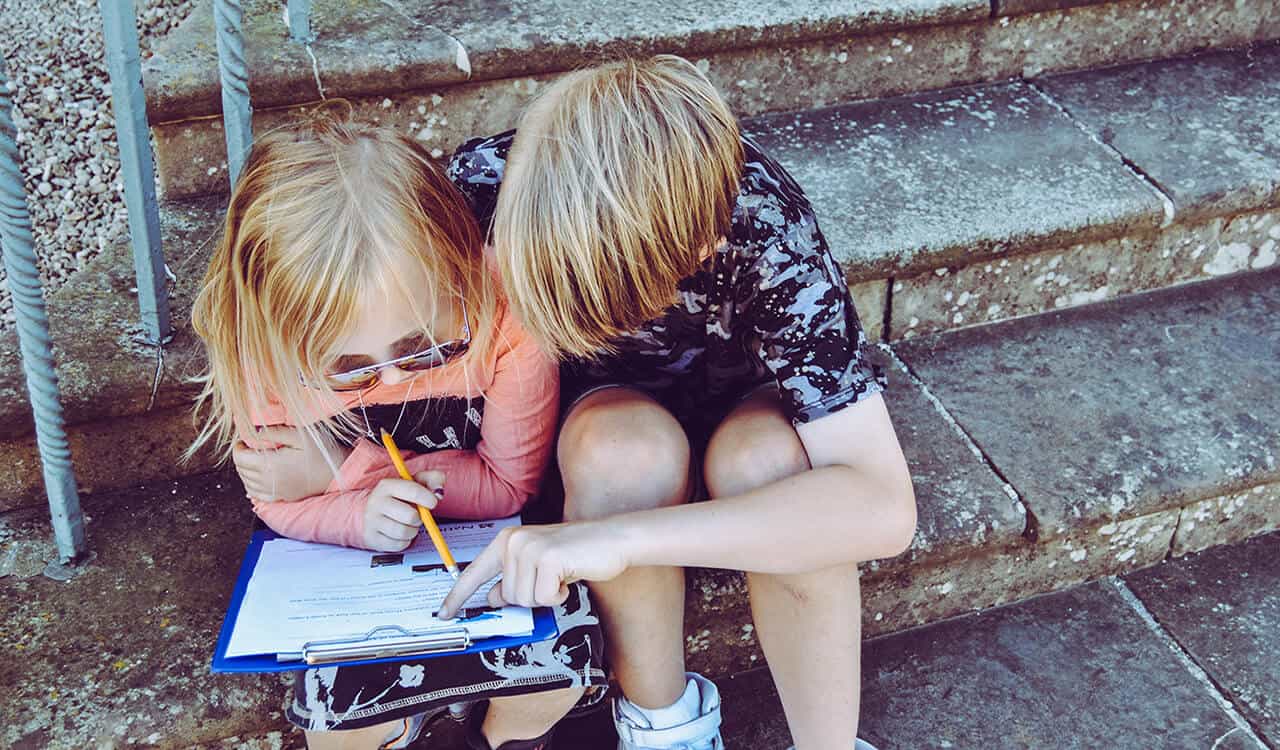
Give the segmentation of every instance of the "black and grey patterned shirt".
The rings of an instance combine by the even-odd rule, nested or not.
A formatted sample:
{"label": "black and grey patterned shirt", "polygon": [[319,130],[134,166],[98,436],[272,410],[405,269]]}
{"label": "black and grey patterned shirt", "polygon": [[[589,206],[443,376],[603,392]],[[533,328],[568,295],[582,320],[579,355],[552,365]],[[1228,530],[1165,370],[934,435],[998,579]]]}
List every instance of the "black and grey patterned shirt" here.
{"label": "black and grey patterned shirt", "polygon": [[[843,275],[819,229],[810,204],[791,175],[744,136],[745,164],[729,236],[697,273],[679,282],[680,300],[660,316],[618,341],[618,353],[597,360],[568,363],[561,381],[565,390],[582,392],[596,385],[623,383],[650,392],[684,422],[718,419],[745,395],[766,383],[777,382],[788,414],[796,424],[816,420],[882,390],[883,380],[867,356],[868,341],[856,316]],[[513,131],[487,138],[473,139],[461,145],[449,163],[448,176],[467,196],[484,230],[490,227]]]}

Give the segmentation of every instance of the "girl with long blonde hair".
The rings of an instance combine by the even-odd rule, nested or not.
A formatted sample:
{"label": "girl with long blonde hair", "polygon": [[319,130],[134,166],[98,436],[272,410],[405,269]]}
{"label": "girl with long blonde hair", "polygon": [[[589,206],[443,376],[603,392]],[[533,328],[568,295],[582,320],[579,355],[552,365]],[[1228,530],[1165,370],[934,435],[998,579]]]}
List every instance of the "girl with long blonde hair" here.
{"label": "girl with long blonde hair", "polygon": [[[553,444],[558,402],[558,370],[509,313],[468,201],[413,140],[394,131],[326,116],[306,125],[269,134],[254,145],[232,194],[223,232],[194,307],[191,322],[209,352],[198,408],[205,421],[192,450],[212,441],[232,458],[260,521],[287,537],[386,551],[405,549],[419,532],[417,504],[451,518],[498,518],[518,513],[537,490]],[[604,682],[599,624],[581,585],[558,610],[560,637],[508,653],[458,655],[426,661],[306,670],[298,675],[286,715],[306,732],[310,747],[404,747],[451,704],[471,703],[467,742],[478,750],[545,748],[553,724],[576,704],[593,702]],[[403,448],[416,481],[400,480],[376,435],[385,428]]]}

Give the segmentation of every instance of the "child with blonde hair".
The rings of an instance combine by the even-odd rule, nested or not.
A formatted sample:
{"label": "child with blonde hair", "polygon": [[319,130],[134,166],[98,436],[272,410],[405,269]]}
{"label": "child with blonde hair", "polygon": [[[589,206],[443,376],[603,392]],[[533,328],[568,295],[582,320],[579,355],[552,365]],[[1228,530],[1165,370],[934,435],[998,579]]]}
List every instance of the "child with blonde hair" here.
{"label": "child with blonde hair", "polygon": [[[222,235],[192,313],[193,326],[207,347],[209,363],[199,404],[208,416],[195,447],[213,440],[230,453],[260,519],[283,536],[385,551],[404,549],[419,532],[417,504],[452,518],[496,518],[518,513],[538,487],[552,446],[557,417],[558,371],[509,312],[493,270],[485,260],[481,234],[464,198],[411,139],[389,130],[323,117],[310,125],[270,134],[256,142],[233,191]],[[467,741],[472,749],[533,750],[547,748],[552,725],[577,703],[597,700],[604,682],[599,625],[584,588],[574,587],[557,611],[559,637],[521,648],[397,663],[315,668],[298,673],[286,713],[314,748],[403,748],[451,704],[472,704]],[[383,428],[394,435],[417,481],[401,480],[376,437]]]}
{"label": "child with blonde hair", "polygon": [[613,705],[620,750],[721,749],[719,694],[713,682],[684,670],[683,608],[686,565],[746,570],[756,633],[772,672],[797,749],[870,747],[856,737],[859,703],[860,596],[857,563],[901,554],[915,533],[915,506],[911,481],[844,278],[799,187],[783,168],[744,135],[718,93],[698,68],[675,56],[622,61],[567,75],[549,87],[524,115],[517,130],[461,146],[449,170],[487,226],[513,309],[534,338],[561,359],[566,412],[557,447],[568,523],[506,531],[467,569],[444,605],[447,614],[485,581],[501,574],[490,600],[532,605],[562,601],[567,583],[586,579],[605,617],[611,664],[623,693]]}

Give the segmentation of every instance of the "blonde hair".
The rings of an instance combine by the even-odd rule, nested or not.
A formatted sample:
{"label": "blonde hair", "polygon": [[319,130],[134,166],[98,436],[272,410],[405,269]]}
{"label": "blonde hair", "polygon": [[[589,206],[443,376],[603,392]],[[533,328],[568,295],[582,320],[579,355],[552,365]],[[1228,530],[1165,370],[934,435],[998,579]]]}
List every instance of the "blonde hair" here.
{"label": "blonde hair", "polygon": [[556,356],[590,356],[609,351],[618,336],[651,320],[676,301],[678,281],[696,272],[704,253],[729,233],[744,157],[737,121],[711,83],[694,65],[677,56],[663,55],[644,60],[624,60],[568,74],[551,86],[522,117],[496,206],[492,238],[511,308],[542,347]]}
{"label": "blonde hair", "polygon": [[[422,147],[396,131],[325,116],[297,128],[273,132],[254,143],[231,197],[222,233],[192,310],[192,325],[207,347],[208,364],[195,410],[208,412],[188,456],[210,440],[222,445],[225,459],[239,432],[251,426],[254,412],[277,401],[295,425],[326,429],[330,437],[355,434],[353,417],[332,407],[339,402],[331,390],[302,383],[324,383],[323,370],[354,325],[362,303],[404,283],[397,272],[406,261],[421,264],[434,287],[428,290],[405,290],[415,309],[397,312],[417,318],[429,332],[438,299],[462,299],[472,322],[472,345],[464,360],[468,368],[485,360],[491,348],[497,304],[496,281],[483,260],[483,236],[462,194],[439,170]],[[308,423],[326,414],[334,414],[314,425]]]}

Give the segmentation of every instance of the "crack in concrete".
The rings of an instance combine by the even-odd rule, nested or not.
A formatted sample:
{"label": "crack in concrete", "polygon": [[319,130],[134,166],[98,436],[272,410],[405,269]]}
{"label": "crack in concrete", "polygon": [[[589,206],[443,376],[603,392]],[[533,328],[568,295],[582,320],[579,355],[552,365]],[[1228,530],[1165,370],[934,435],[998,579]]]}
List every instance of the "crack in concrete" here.
{"label": "crack in concrete", "polygon": [[456,45],[454,65],[466,74],[469,79],[473,75],[468,54],[465,47],[457,37],[432,24],[427,24],[412,16],[393,0],[379,0],[382,4],[394,11],[414,26],[427,28],[441,34]]}
{"label": "crack in concrete", "polygon": [[1180,508],[1178,514],[1173,531],[1170,536],[1169,545],[1163,558],[1165,560],[1169,560],[1175,557],[1173,553],[1177,543],[1178,535],[1182,522],[1184,516],[1190,506],[1187,505]]}
{"label": "crack in concrete", "polygon": [[312,44],[305,44],[305,50],[311,59],[313,76],[321,100],[327,100],[324,87],[322,83],[318,66],[318,61],[316,56],[313,51]]}
{"label": "crack in concrete", "polygon": [[890,277],[887,281],[887,287],[884,308],[882,315],[882,327],[880,339],[877,343],[887,345],[890,340],[890,327],[892,316],[892,306],[894,293],[895,277]]}
{"label": "crack in concrete", "polygon": [[1039,536],[1039,520],[1012,484],[996,465],[992,458],[985,453],[973,438],[959,423],[941,401],[903,359],[898,356],[888,343],[880,343],[879,347],[906,376],[911,383],[918,387],[940,416],[960,438],[974,456],[978,458],[998,479],[1007,496],[1018,506],[1022,508],[1026,520],[1022,535],[1031,543],[1036,542]]}
{"label": "crack in concrete", "polygon": [[[1260,748],[1274,748],[1260,738],[1249,721],[1236,709],[1235,705],[1220,686],[1209,674],[1176,639],[1172,634],[1159,623],[1141,600],[1125,582],[1117,576],[1113,575],[1105,578],[1122,599],[1130,606],[1156,637],[1168,647],[1182,665],[1205,689],[1236,726],[1233,731],[1241,731]],[[1219,742],[1226,736],[1219,737]]]}
{"label": "crack in concrete", "polygon": [[1147,171],[1113,145],[1096,134],[1068,109],[1035,81],[1030,79],[1021,79],[1026,84],[1051,106],[1057,110],[1091,140],[1115,156],[1130,173],[1155,193],[1161,202],[1164,215],[1161,228],[1169,227],[1174,221],[1176,214],[1175,204],[1168,190]]}

